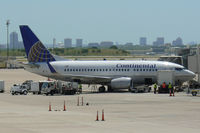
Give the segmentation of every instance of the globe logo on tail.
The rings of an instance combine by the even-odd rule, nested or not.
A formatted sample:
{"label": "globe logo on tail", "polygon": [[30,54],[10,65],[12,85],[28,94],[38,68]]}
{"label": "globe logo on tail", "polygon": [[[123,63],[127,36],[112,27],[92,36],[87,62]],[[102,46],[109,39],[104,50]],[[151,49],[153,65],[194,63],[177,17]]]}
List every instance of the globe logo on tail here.
{"label": "globe logo on tail", "polygon": [[50,53],[39,40],[38,42],[37,42],[33,45],[29,51],[28,57],[28,61],[31,62],[46,62],[55,61],[54,57],[50,54]]}

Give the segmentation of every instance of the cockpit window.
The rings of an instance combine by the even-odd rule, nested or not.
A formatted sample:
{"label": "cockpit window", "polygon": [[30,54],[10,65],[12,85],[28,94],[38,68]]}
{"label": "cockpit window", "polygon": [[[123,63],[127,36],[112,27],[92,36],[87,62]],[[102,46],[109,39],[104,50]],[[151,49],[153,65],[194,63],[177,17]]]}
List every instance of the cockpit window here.
{"label": "cockpit window", "polygon": [[180,71],[184,70],[182,69],[184,68],[175,68],[175,70]]}

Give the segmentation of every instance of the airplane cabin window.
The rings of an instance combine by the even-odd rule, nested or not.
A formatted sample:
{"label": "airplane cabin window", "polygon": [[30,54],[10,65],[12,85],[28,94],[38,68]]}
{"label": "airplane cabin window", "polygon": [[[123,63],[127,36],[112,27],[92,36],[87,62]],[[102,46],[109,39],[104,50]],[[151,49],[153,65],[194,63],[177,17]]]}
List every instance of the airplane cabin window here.
{"label": "airplane cabin window", "polygon": [[63,70],[66,71],[66,69]]}

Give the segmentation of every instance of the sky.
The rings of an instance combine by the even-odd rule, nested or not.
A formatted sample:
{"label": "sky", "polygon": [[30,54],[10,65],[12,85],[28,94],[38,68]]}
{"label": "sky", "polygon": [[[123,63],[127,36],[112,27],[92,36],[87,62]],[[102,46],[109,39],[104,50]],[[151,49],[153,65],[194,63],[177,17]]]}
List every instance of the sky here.
{"label": "sky", "polygon": [[[178,37],[182,38],[184,43],[188,43],[194,41],[200,43],[200,0],[0,0],[0,44],[6,43],[6,20],[10,20],[9,32],[15,31],[19,33],[19,25],[29,25],[29,26],[44,44],[52,44],[54,37],[57,42],[63,42],[64,38],[72,38],[74,44],[76,38],[82,38],[85,44],[89,42],[111,41],[119,43],[133,42],[133,44],[139,44],[139,37],[147,37],[147,43],[150,44],[158,37],[165,37],[165,42],[170,43]],[[21,40],[21,35],[19,35],[19,40]]]}

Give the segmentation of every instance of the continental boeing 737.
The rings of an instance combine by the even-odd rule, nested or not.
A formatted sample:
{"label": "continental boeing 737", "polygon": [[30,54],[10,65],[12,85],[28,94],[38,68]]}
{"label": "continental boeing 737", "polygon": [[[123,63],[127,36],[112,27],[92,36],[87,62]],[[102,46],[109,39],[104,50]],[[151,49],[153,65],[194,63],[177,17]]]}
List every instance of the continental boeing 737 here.
{"label": "continental boeing 737", "polygon": [[195,74],[182,66],[177,64],[163,61],[113,61],[104,60],[102,61],[80,61],[66,60],[59,57],[51,54],[48,50],[38,38],[27,25],[21,25],[20,28],[21,33],[26,53],[27,57],[28,63],[24,65],[26,70],[40,75],[58,80],[77,82],[83,84],[98,84],[103,85],[99,89],[100,93],[105,91],[105,86],[108,86],[108,91],[112,91],[116,89],[128,89],[132,88],[136,84],[152,84],[157,82],[158,71],[165,70],[170,70],[174,71],[174,77],[175,83],[180,82],[184,82],[194,78]]}

